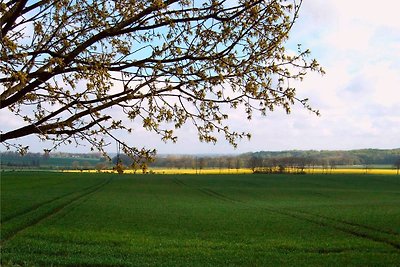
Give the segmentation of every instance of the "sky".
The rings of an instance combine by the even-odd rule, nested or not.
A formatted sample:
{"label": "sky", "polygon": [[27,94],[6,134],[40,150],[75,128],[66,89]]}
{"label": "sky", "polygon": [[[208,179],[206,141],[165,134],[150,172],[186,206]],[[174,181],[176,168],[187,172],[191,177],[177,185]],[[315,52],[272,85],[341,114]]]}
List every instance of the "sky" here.
{"label": "sky", "polygon": [[[298,105],[293,106],[292,113],[288,115],[283,110],[277,110],[264,117],[255,115],[252,121],[248,121],[233,112],[230,116],[231,129],[238,131],[249,131],[253,134],[251,140],[241,140],[236,150],[221,137],[217,144],[199,143],[196,131],[190,124],[177,131],[178,143],[164,143],[158,136],[138,127],[130,138],[130,144],[141,147],[154,148],[161,154],[235,154],[253,151],[304,150],[343,150],[367,148],[377,148],[388,149],[400,147],[400,17],[397,13],[400,9],[400,1],[396,0],[369,1],[355,0],[351,1],[339,0],[305,0],[300,11],[300,17],[294,27],[286,47],[295,49],[299,43],[311,50],[312,57],[317,59],[326,72],[323,76],[316,73],[310,73],[303,82],[296,85],[299,98],[309,98],[311,106],[320,111],[321,116],[317,116]],[[31,146],[31,151],[39,152],[51,145],[40,142],[32,136],[18,140]],[[90,147],[61,147],[58,151],[88,152]],[[7,117],[0,113],[0,123],[6,123]],[[115,152],[113,146],[109,152]]]}

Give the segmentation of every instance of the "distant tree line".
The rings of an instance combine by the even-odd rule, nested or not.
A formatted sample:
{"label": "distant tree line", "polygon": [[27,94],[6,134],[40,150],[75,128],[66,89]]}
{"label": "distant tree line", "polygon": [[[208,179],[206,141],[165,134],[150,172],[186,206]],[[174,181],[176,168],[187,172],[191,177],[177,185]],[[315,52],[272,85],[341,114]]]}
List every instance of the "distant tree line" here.
{"label": "distant tree line", "polygon": [[29,168],[30,169],[81,169],[79,170],[97,168],[99,164],[104,165],[103,168],[105,168],[110,164],[99,154],[89,153],[85,154],[69,153],[28,153],[22,156],[20,153],[9,151],[5,152],[0,152],[0,163],[1,169]]}
{"label": "distant tree line", "polygon": [[372,165],[393,165],[396,169],[400,169],[400,149],[385,150],[373,149],[364,149],[362,150],[338,151],[322,151],[310,150],[306,151],[296,150],[290,151],[270,152],[264,151],[252,153],[248,153],[235,156],[229,155],[210,156],[176,155],[162,155],[157,157],[155,161],[151,165],[151,167],[168,168],[190,168],[200,170],[206,168],[234,169],[247,168],[252,169],[254,173],[303,173],[306,168],[312,171],[318,168],[328,173],[340,166],[349,166],[360,165],[367,169]]}
{"label": "distant tree line", "polygon": [[316,150],[296,150],[288,151],[272,152],[264,151],[252,153],[248,153],[247,155],[253,155],[260,158],[296,158],[319,159],[325,161],[333,162],[339,165],[363,165],[367,164],[382,165],[390,165],[394,163],[400,156],[400,148],[398,149],[372,149],[350,150],[346,151],[340,150],[336,151],[328,150],[324,150],[320,151]]}
{"label": "distant tree line", "polygon": [[38,168],[49,167],[54,168],[77,169],[104,169],[111,168],[119,162],[124,168],[136,171],[145,172],[149,168],[165,168],[194,169],[200,172],[204,169],[210,168],[237,171],[242,168],[252,169],[254,173],[303,173],[306,168],[313,170],[317,168],[322,169],[327,174],[339,166],[349,166],[360,165],[367,169],[374,165],[388,165],[392,166],[398,170],[400,169],[400,149],[385,150],[373,149],[365,149],[363,150],[337,151],[317,151],[313,150],[303,151],[299,150],[275,152],[269,152],[265,151],[235,155],[158,155],[154,162],[150,163],[137,161],[123,154],[115,156],[109,161],[100,154],[44,153],[29,153],[23,156],[15,152],[4,152],[0,153],[1,159],[1,167],[6,168],[15,167]]}
{"label": "distant tree line", "polygon": [[156,158],[154,162],[150,164],[151,167],[164,168],[192,169],[198,170],[200,172],[204,169],[220,169],[222,172],[222,169],[234,170],[238,170],[241,168],[246,168],[246,163],[245,159],[239,156],[225,155],[217,156],[195,155],[164,155]]}

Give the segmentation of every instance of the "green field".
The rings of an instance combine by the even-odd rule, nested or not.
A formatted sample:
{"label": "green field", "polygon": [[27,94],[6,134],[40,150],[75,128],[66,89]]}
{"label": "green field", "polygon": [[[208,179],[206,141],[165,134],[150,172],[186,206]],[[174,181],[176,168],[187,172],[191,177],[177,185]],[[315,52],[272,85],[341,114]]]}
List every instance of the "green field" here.
{"label": "green field", "polygon": [[1,177],[1,266],[400,266],[400,177],[392,175],[136,175],[33,172],[2,172]]}

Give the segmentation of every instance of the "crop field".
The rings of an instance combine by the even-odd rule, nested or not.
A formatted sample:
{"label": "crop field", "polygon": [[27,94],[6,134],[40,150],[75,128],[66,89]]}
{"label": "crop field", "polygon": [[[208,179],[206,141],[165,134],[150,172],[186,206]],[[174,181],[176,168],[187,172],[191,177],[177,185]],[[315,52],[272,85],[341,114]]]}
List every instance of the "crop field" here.
{"label": "crop field", "polygon": [[[152,168],[147,171],[156,174],[174,174],[178,175],[207,174],[251,174],[254,172],[248,168],[233,169],[221,168],[207,168],[199,170],[200,169],[170,168]],[[346,168],[324,169],[320,168],[310,169],[304,169],[304,172],[308,174],[371,174],[396,175],[398,170],[386,167],[387,168],[371,168],[367,169],[363,168]],[[80,173],[98,173],[98,170],[91,169],[89,170],[66,170],[63,172]],[[143,172],[141,170],[137,170],[125,169],[123,174],[140,174]],[[106,173],[117,173],[115,170],[109,169],[99,171]]]}
{"label": "crop field", "polygon": [[395,175],[352,174],[276,175],[229,174],[223,175],[120,175],[105,173],[10,172],[2,172],[1,177],[1,266],[400,266],[400,177]]}

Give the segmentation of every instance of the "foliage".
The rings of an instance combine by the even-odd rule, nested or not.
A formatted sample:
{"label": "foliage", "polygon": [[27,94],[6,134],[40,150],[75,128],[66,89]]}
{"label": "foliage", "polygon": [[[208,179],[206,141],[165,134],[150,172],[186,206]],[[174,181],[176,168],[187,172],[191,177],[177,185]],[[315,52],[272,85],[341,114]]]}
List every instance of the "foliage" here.
{"label": "foliage", "polygon": [[123,174],[124,172],[124,168],[121,162],[119,162],[115,165],[114,170],[116,170],[118,174]]}
{"label": "foliage", "polygon": [[[302,79],[308,71],[324,72],[314,59],[308,59],[309,51],[299,47],[297,52],[287,51],[284,45],[295,22],[301,5],[302,0],[286,1],[243,0],[232,3],[225,1],[156,0],[150,1],[89,1],[85,0],[63,1],[2,1],[0,7],[1,45],[0,64],[1,108],[23,119],[25,126],[0,133],[1,142],[8,147],[15,145],[22,154],[29,149],[9,142],[18,137],[34,134],[45,140],[52,140],[55,146],[48,151],[62,144],[88,142],[94,150],[103,151],[110,139],[120,144],[124,153],[134,158],[150,158],[154,156],[155,150],[134,148],[117,137],[120,131],[132,132],[136,124],[130,122],[140,123],[145,129],[158,133],[162,139],[176,141],[174,130],[189,122],[197,128],[199,139],[206,142],[217,142],[216,133],[220,131],[234,147],[238,138],[250,137],[250,133],[241,133],[230,130],[227,120],[230,108],[243,110],[249,120],[255,110],[264,114],[280,106],[289,113],[292,105],[296,102],[311,110],[306,99],[298,99],[291,81]],[[121,117],[110,116],[111,112],[125,115]]]}
{"label": "foliage", "polygon": [[[139,176],[100,174],[62,174],[35,172],[19,174],[8,172],[2,176],[2,217],[2,233],[8,235],[3,229],[11,229],[24,217],[30,222],[9,238],[2,237],[2,266],[8,262],[30,266],[357,266],[396,266],[399,261],[400,201],[398,194],[400,187],[397,176],[371,175],[303,175],[299,176],[287,175],[193,175],[165,176],[155,175]],[[23,196],[25,201],[13,201]]]}

